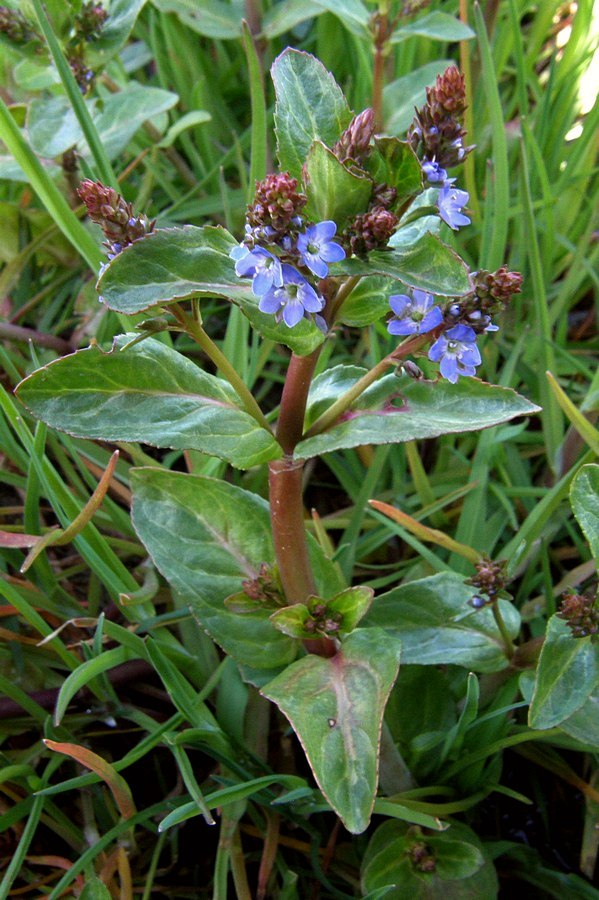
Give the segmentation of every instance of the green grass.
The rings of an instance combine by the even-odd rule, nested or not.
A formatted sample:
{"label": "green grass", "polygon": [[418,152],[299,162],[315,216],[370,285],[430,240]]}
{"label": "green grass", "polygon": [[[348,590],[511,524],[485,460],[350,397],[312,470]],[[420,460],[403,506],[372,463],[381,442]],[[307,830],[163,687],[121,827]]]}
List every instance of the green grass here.
{"label": "green grass", "polygon": [[[69,546],[50,548],[23,574],[26,550],[0,540],[0,830],[0,896],[176,897],[267,897],[358,897],[366,838],[335,832],[333,819],[284,723],[214,645],[150,564],[130,522],[129,467],[149,463],[223,478],[266,496],[265,471],[227,471],[225,464],[192,451],[183,455],[123,444],[108,496]],[[589,549],[567,501],[572,480],[583,464],[597,459],[592,422],[598,405],[594,303],[598,286],[594,214],[599,193],[595,154],[599,104],[582,114],[580,86],[596,49],[591,0],[580,0],[570,24],[560,4],[500,0],[493,25],[490,4],[469,11],[476,38],[464,45],[472,72],[471,141],[477,144],[469,168],[474,224],[445,238],[476,268],[507,266],[524,274],[524,287],[502,319],[500,333],[485,338],[481,377],[515,389],[544,408],[539,417],[474,434],[449,436],[424,444],[331,453],[314,465],[305,504],[319,515],[309,524],[345,575],[382,590],[450,568],[469,575],[470,565],[369,509],[367,499],[378,498],[494,558],[508,558],[512,592],[525,620],[519,643],[542,636],[558,601],[554,588],[592,589],[594,572]],[[50,53],[15,47],[3,37],[0,185],[3,318],[0,322],[0,532],[40,535],[57,525],[66,529],[88,503],[114,448],[54,433],[32,422],[11,391],[24,374],[94,339],[107,344],[124,324],[98,304],[92,283],[104,256],[99,229],[84,222],[61,158],[49,161],[32,150],[22,109],[35,98],[66,95],[90,147],[75,177],[96,177],[113,184],[160,226],[220,223],[242,234],[244,210],[255,180],[276,166],[269,65],[287,44],[314,53],[331,69],[357,112],[370,103],[373,87],[372,38],[328,11],[267,39],[235,25],[232,37],[214,36],[209,26],[148,2],[112,59],[86,50],[99,69],[94,97],[105,97],[132,82],[177,92],[178,105],[138,130],[121,153],[111,157],[72,76],[65,54],[73,15],[63,16],[59,2],[33,5]],[[412,694],[398,686],[387,718],[395,746],[419,784],[421,814],[454,813],[495,846],[505,888],[541,891],[533,896],[598,897],[591,883],[596,854],[598,748],[557,730],[527,732],[524,687],[517,670],[479,676],[477,696],[464,668],[406,668]],[[268,410],[277,405],[287,357],[282,348],[258,339],[238,310],[211,298],[202,302],[202,318],[210,335]],[[324,352],[328,364],[376,365],[394,346],[383,325],[340,331]],[[125,780],[139,811],[123,821],[107,780],[43,746],[41,738],[80,745],[103,757]],[[459,58],[458,44],[418,36],[391,46],[384,71],[387,84],[437,59]],[[523,864],[514,838],[495,824],[505,812],[513,835],[532,821],[528,865]],[[33,89],[23,65],[49,66],[51,57],[58,73],[49,88]],[[182,117],[200,110],[212,117],[182,130],[168,148],[158,141]],[[202,365],[205,361],[187,339],[173,334],[173,343]],[[457,15],[457,3],[435,2],[419,16],[437,9]],[[574,406],[561,406],[547,370]],[[429,702],[441,736],[424,726]],[[25,175],[6,179],[8,156]],[[525,804],[545,796],[548,808],[538,813]],[[509,748],[521,745],[532,750],[522,757]],[[564,870],[547,847],[559,849]],[[210,808],[218,824],[205,824]]]}

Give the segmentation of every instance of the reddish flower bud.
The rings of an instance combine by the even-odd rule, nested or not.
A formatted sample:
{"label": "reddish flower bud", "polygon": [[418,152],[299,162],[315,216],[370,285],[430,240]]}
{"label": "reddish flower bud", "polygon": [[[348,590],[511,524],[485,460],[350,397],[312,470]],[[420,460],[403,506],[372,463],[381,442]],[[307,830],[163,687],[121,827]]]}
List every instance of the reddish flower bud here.
{"label": "reddish flower bud", "polygon": [[137,239],[153,231],[155,222],[150,222],[144,214],[135,217],[132,205],[126,202],[122,196],[114,189],[103,184],[86,179],[81,184],[77,192],[80,198],[86,206],[89,217],[97,224],[101,226],[107,240],[106,244],[110,258]]}
{"label": "reddish flower bud", "polygon": [[558,616],[565,620],[571,630],[573,637],[580,638],[599,633],[599,604],[588,596],[572,593],[567,593],[563,595],[562,603],[558,612]]}
{"label": "reddish flower bud", "polygon": [[393,213],[381,207],[376,207],[367,213],[357,216],[344,233],[343,237],[345,244],[349,246],[351,252],[357,255],[362,255],[372,250],[384,248],[397,227],[399,219]]}
{"label": "reddish flower bud", "polygon": [[252,228],[261,229],[271,229],[273,240],[278,236],[288,233],[293,219],[299,215],[308,200],[305,195],[297,191],[298,181],[288,173],[268,174],[262,181],[257,182],[254,203],[248,207],[247,216],[248,223]]}
{"label": "reddish flower bud", "polygon": [[370,142],[373,136],[375,126],[373,109],[368,108],[353,118],[350,124],[333,147],[333,153],[342,162],[353,161],[357,163],[363,163],[370,150]]}

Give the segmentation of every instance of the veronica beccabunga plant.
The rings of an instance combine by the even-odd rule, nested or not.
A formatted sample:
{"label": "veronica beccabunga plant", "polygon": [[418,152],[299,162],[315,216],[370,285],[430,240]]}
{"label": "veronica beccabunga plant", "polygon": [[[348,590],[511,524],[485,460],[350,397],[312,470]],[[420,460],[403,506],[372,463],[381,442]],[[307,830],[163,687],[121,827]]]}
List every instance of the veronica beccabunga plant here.
{"label": "veronica beccabunga plant", "polygon": [[[88,180],[79,190],[93,220],[103,227],[109,255],[97,286],[105,305],[123,315],[150,314],[138,334],[119,337],[110,353],[95,345],[51,364],[23,381],[17,393],[35,416],[74,435],[108,441],[125,441],[212,454],[241,469],[269,465],[269,500],[222,480],[150,467],[133,470],[133,524],[155,565],[223,651],[239,663],[244,677],[281,709],[300,739],[322,795],[352,833],[366,829],[377,797],[381,733],[386,702],[397,677],[403,637],[397,621],[395,591],[373,598],[373,589],[350,581],[306,530],[302,495],[307,461],[338,450],[408,441],[491,426],[538,409],[512,391],[474,378],[497,315],[520,288],[521,276],[506,269],[473,272],[438,236],[440,227],[465,227],[468,196],[447,173],[460,165],[472,148],[463,145],[464,84],[454,66],[437,79],[405,140],[375,134],[372,110],[353,116],[339,87],[314,56],[288,49],[275,61],[272,71],[276,94],[275,122],[280,170],[258,182],[241,242],[220,226],[156,229],[110,189]],[[242,310],[257,333],[290,349],[289,360],[277,412],[268,416],[204,326],[201,297],[222,296]],[[492,635],[493,648],[467,664],[490,672],[507,666],[519,622],[505,586],[480,604],[468,605],[474,593],[459,574],[443,573],[408,586],[415,595],[433,595],[442,606],[456,595],[473,631]],[[322,349],[339,328],[358,319],[365,326],[384,320],[396,346],[372,368],[338,365],[316,372]],[[219,375],[203,370],[150,334],[165,326],[195,339]],[[359,292],[371,277],[388,285],[378,297]],[[408,661],[419,662],[417,642],[406,642]],[[472,564],[480,562],[467,548],[463,551]]]}

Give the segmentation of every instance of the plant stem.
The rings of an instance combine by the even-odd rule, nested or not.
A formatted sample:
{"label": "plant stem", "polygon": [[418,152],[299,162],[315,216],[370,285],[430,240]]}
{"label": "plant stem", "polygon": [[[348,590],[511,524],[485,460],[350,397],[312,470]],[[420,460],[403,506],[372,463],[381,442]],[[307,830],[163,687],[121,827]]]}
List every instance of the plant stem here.
{"label": "plant stem", "polygon": [[269,463],[270,509],[273,537],[281,581],[289,604],[303,603],[310,595],[316,594],[316,587],[310,563],[304,520],[304,510],[302,496],[302,481],[304,462],[286,457]]}
{"label": "plant stem", "polygon": [[493,615],[498,628],[501,634],[504,645],[506,656],[511,660],[515,652],[515,647],[508,632],[504,619],[498,606],[498,602],[493,602],[492,607]]}
{"label": "plant stem", "polygon": [[360,281],[363,276],[351,276],[346,279],[340,287],[330,303],[330,308],[326,310],[325,315],[327,323],[330,328],[335,322],[336,318],[343,303],[349,296]]}
{"label": "plant stem", "polygon": [[182,325],[187,333],[195,340],[225,377],[236,391],[246,412],[254,418],[262,427],[271,432],[271,427],[255,399],[233,366],[204,330],[200,322],[190,316],[177,304],[172,304],[170,308],[178,322]]}
{"label": "plant stem", "polygon": [[316,421],[303,437],[311,437],[324,431],[333,425],[349,408],[354,401],[389,368],[394,366],[408,355],[416,351],[432,337],[430,333],[409,338],[396,349],[377,364],[368,372],[351,388],[329,407]]}
{"label": "plant stem", "polygon": [[276,437],[286,454],[292,455],[296,445],[302,436],[304,419],[308,393],[312,378],[321,349],[320,347],[307,356],[299,357],[292,353],[286,377],[281,400],[280,412],[277,426]]}

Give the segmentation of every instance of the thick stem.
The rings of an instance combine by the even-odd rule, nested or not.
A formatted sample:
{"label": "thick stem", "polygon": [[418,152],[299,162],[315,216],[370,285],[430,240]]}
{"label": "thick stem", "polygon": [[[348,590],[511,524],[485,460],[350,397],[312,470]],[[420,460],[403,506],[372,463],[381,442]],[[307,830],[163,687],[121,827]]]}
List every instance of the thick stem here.
{"label": "thick stem", "polygon": [[302,603],[311,595],[317,593],[309,558],[302,494],[302,479],[304,463],[287,457],[270,463],[269,468],[270,510],[273,537],[280,577],[288,604]]}
{"label": "thick stem", "polygon": [[320,352],[320,346],[312,354],[302,357],[292,355],[287,373],[281,400],[281,404],[276,436],[286,454],[292,455],[296,445],[302,437],[304,418],[308,393],[314,371]]}

